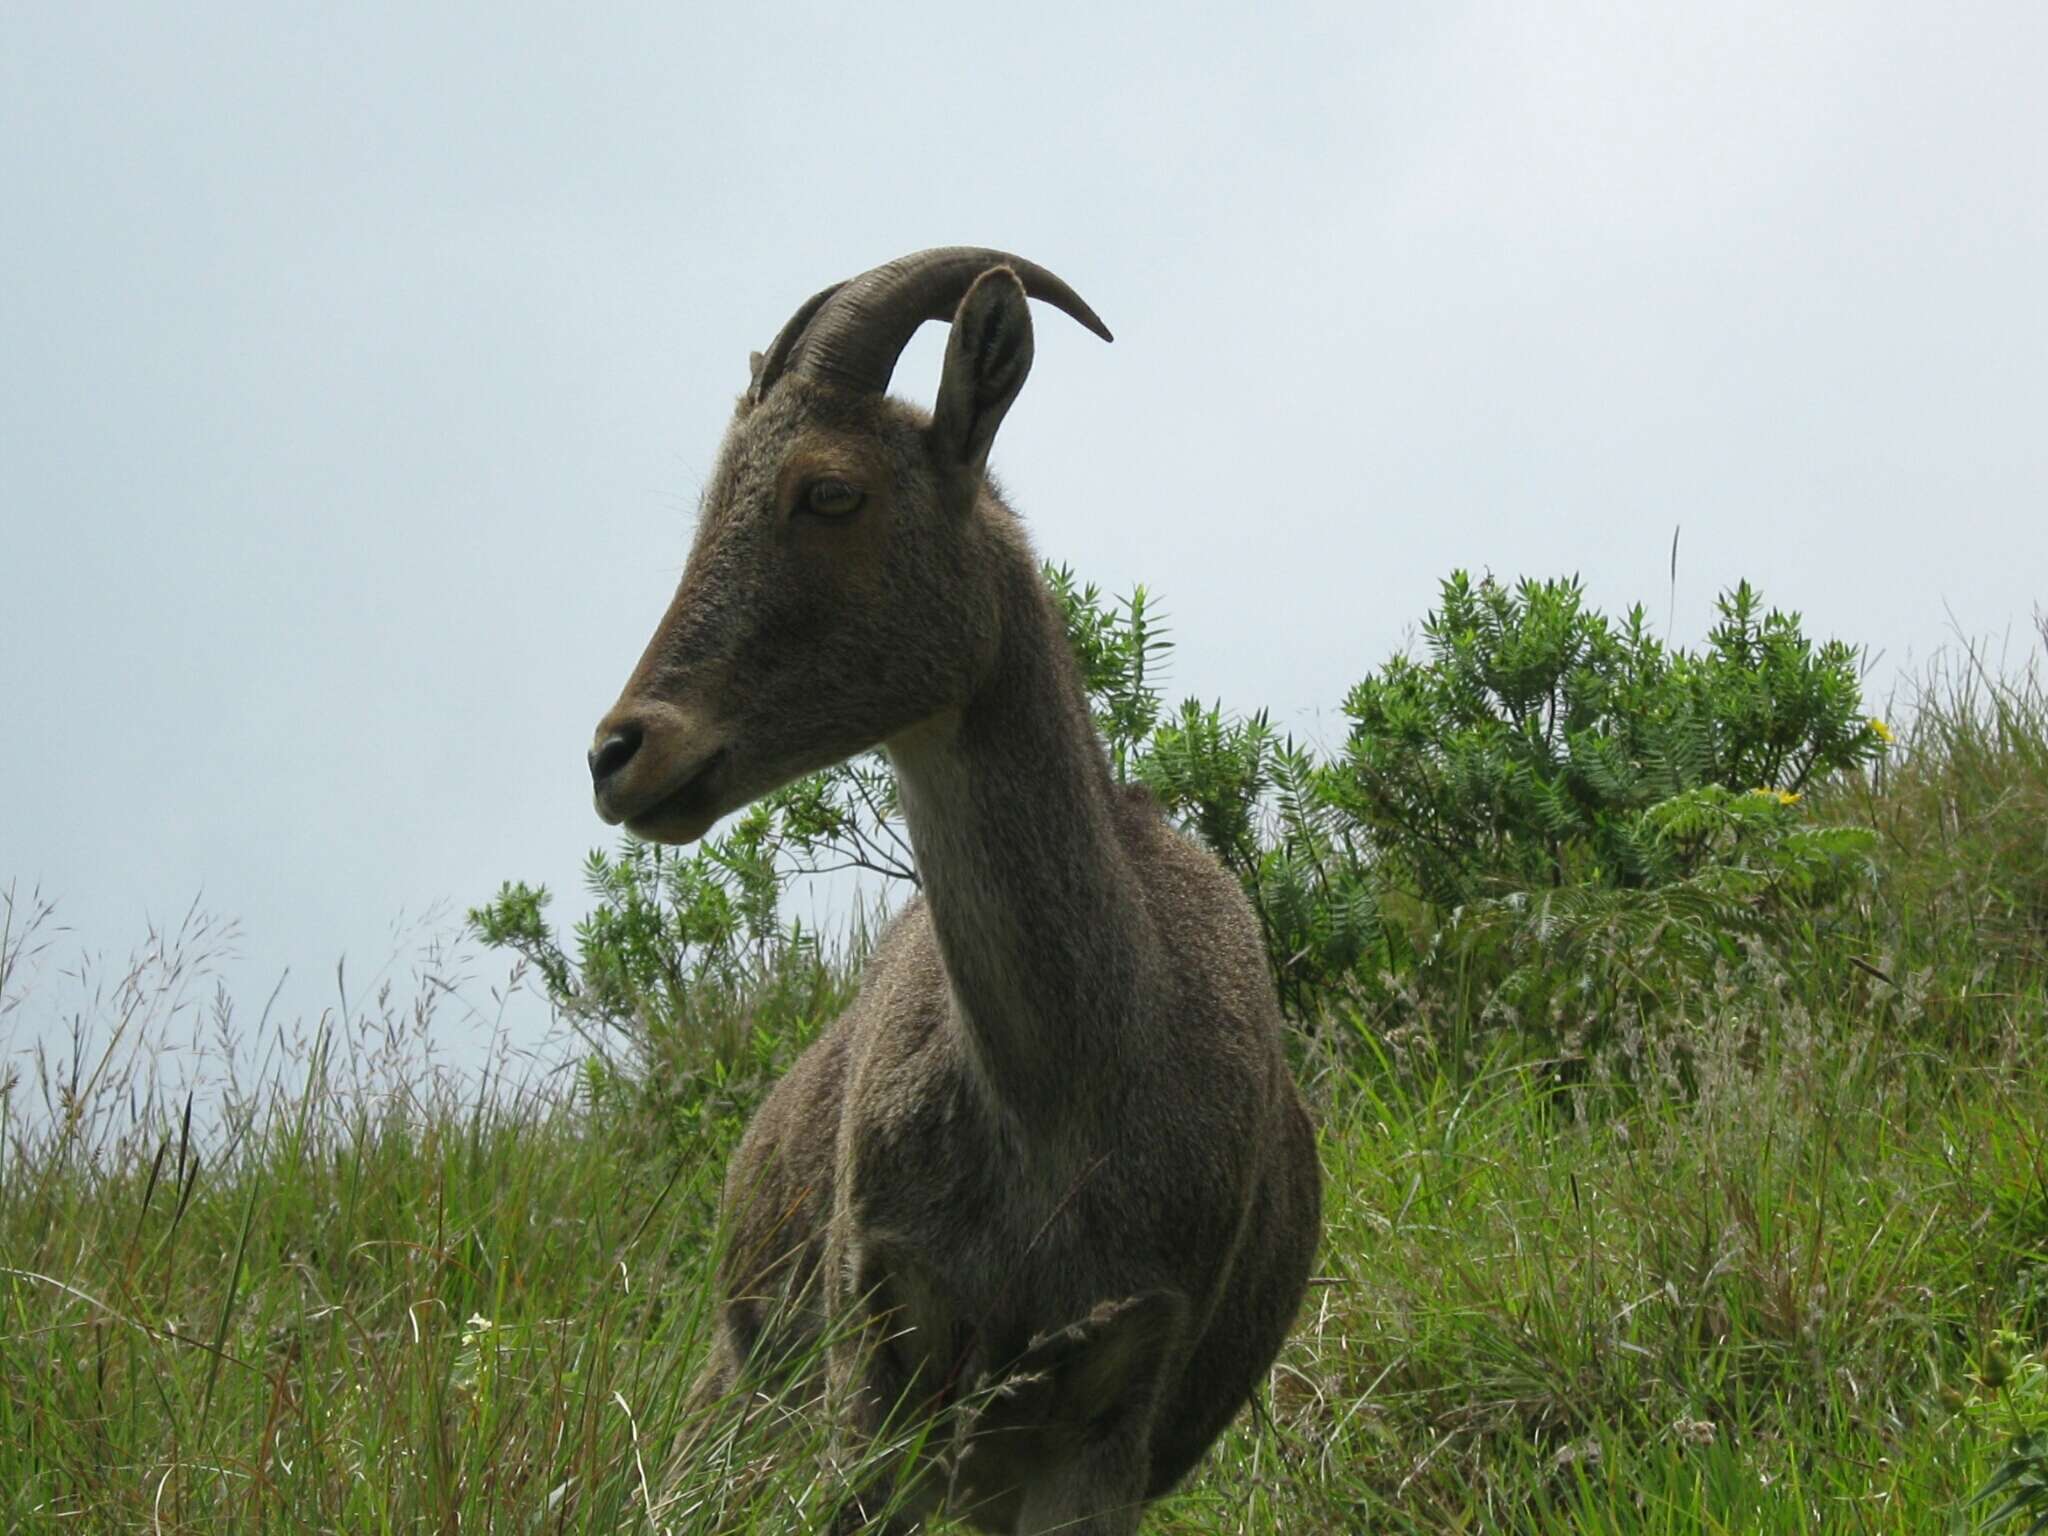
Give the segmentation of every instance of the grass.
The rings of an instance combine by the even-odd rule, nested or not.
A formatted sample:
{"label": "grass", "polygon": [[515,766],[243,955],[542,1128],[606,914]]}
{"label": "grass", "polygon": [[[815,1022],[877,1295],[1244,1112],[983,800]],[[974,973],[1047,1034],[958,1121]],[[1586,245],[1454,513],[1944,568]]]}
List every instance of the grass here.
{"label": "grass", "polygon": [[[1334,1006],[1303,1058],[1328,1177],[1326,1248],[1297,1330],[1262,1399],[1146,1527],[1155,1532],[1929,1532],[1974,1530],[1991,1505],[1969,1506],[2023,1432],[2048,1419],[2048,740],[2041,690],[1968,668],[1929,690],[1884,774],[1818,796],[1811,811],[1878,830],[1878,876],[1823,927],[1747,945],[1712,977],[1672,982],[1631,1047],[1634,1071],[1570,1082],[1506,1038],[1464,1065],[1382,1011]],[[760,1087],[843,1001],[857,953],[787,955],[723,1023],[745,1070],[690,1069],[691,1090],[637,1091],[659,1062],[466,1084],[419,1064],[444,988],[341,1007],[302,1037],[264,1023],[254,1035],[276,1058],[256,1082],[219,1085],[209,1108],[152,1094],[152,1045],[232,1018],[200,997],[204,950],[223,936],[197,920],[100,991],[113,1049],[33,1063],[0,1100],[0,1529],[737,1532],[817,1529],[838,1497],[815,1414],[694,1398],[723,1156]],[[48,913],[10,899],[0,949],[0,1000],[21,1004]]]}

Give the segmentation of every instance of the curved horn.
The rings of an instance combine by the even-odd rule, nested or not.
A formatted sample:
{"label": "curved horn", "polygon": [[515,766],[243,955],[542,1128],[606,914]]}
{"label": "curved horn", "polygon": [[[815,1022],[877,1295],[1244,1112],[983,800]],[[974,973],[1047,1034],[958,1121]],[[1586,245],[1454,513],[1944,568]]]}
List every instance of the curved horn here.
{"label": "curved horn", "polygon": [[819,310],[847,284],[840,282],[819,291],[799,307],[778,333],[764,355],[751,385],[752,399],[758,404],[786,368],[791,351],[801,339]]}
{"label": "curved horn", "polygon": [[[1093,310],[1059,277],[1035,263],[1001,251],[970,247],[944,247],[916,253],[880,266],[812,300],[790,324],[798,330],[783,366],[795,373],[866,393],[885,392],[901,352],[920,325],[929,320],[950,320],[974,280],[994,267],[1008,267],[1016,273],[1029,296],[1052,304],[1107,341],[1113,336]],[[763,365],[761,391],[772,381],[768,365]]]}

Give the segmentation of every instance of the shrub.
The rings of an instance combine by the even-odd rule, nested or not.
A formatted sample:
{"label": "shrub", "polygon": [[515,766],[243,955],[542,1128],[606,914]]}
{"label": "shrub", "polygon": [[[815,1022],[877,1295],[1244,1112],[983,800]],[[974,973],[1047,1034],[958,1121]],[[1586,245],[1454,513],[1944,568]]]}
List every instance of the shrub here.
{"label": "shrub", "polygon": [[[1166,711],[1159,684],[1171,643],[1145,588],[1117,600],[1051,566],[1047,570],[1116,777],[1143,784],[1240,879],[1261,922],[1284,1007],[1306,1021],[1338,998],[1397,1013],[1423,989],[1456,1000],[1458,1034],[1507,1021],[1550,1048],[1588,1034],[1570,1018],[1629,1018],[1670,974],[1700,978],[1735,958],[1735,938],[1801,922],[1854,882],[1867,863],[1867,833],[1809,820],[1801,801],[1808,787],[1877,758],[1887,731],[1862,714],[1853,648],[1807,640],[1797,615],[1766,610],[1746,582],[1720,598],[1719,619],[1699,654],[1668,648],[1649,634],[1639,606],[1617,625],[1587,608],[1577,579],[1504,585],[1454,572],[1424,625],[1425,656],[1393,658],[1348,695],[1349,739],[1331,760],[1277,732],[1264,712],[1239,716],[1192,698]],[[873,752],[790,785],[744,813],[731,830],[683,857],[634,845],[592,856],[585,876],[598,905],[576,930],[573,960],[545,923],[546,891],[512,884],[472,916],[481,935],[528,958],[563,1013],[648,1039],[694,1043],[665,1057],[734,1069],[747,1042],[699,1038],[693,996],[747,991],[802,934],[781,924],[777,895],[789,875],[852,868],[910,884],[917,879],[886,759]]]}
{"label": "shrub", "polygon": [[[774,809],[766,804],[750,808],[730,832],[685,854],[628,839],[612,854],[593,850],[583,871],[594,905],[573,930],[573,955],[548,920],[549,891],[523,882],[507,882],[494,899],[468,913],[471,927],[487,944],[513,952],[536,974],[553,1009],[591,1046],[583,1077],[592,1098],[617,1107],[649,1110],[664,1127],[734,1125],[761,1095],[787,1060],[851,999],[855,966],[821,951],[817,936],[781,919],[778,899],[787,872]],[[856,953],[866,940],[858,923],[849,940]]]}
{"label": "shrub", "polygon": [[1862,715],[1854,649],[1834,640],[1817,647],[1802,633],[1797,614],[1760,613],[1760,597],[1746,582],[1719,598],[1719,620],[1699,655],[1669,649],[1649,634],[1639,605],[1618,625],[1587,609],[1577,579],[1503,585],[1457,572],[1442,585],[1441,607],[1424,621],[1427,661],[1397,657],[1353,689],[1344,706],[1352,726],[1344,751],[1323,778],[1323,794],[1385,858],[1382,873],[1447,908],[1484,894],[1577,884],[1630,888],[1688,878],[1730,845],[1728,838],[1681,833],[1678,822],[1703,832],[1697,814],[1646,815],[1652,808],[1704,788],[1776,791],[1790,803],[1815,780],[1872,760],[1883,747],[1879,727]]}

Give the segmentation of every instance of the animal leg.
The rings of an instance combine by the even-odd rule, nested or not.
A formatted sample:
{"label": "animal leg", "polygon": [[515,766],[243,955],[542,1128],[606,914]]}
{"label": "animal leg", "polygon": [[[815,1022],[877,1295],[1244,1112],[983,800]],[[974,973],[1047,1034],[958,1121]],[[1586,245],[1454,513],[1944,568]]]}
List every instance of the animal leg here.
{"label": "animal leg", "polygon": [[1150,1466],[1141,1426],[1132,1426],[1073,1455],[1027,1485],[1015,1530],[1019,1536],[1135,1536],[1143,1513]]}
{"label": "animal leg", "polygon": [[1058,1532],[1082,1536],[1127,1536],[1138,1529],[1150,1479],[1150,1442],[1163,1366],[1185,1326],[1186,1299],[1177,1291],[1161,1290],[1099,1305],[1083,1320],[1033,1340],[986,1408],[980,1428],[990,1464],[983,1473],[1004,1476],[1022,1494],[1014,1529],[1021,1536]]}
{"label": "animal leg", "polygon": [[868,1313],[858,1328],[829,1346],[827,1361],[827,1412],[830,1424],[832,1461],[849,1486],[849,1495],[834,1518],[833,1532],[897,1536],[918,1530],[940,1494],[929,1476],[906,1492],[897,1486],[918,1470],[904,1465],[905,1452],[877,1453],[927,1397],[919,1385],[921,1373],[899,1347],[904,1341],[890,1336],[891,1313]]}
{"label": "animal leg", "polygon": [[922,1516],[899,1512],[872,1520],[866,1517],[862,1499],[856,1497],[841,1507],[834,1519],[831,1529],[832,1536],[912,1536],[921,1528]]}

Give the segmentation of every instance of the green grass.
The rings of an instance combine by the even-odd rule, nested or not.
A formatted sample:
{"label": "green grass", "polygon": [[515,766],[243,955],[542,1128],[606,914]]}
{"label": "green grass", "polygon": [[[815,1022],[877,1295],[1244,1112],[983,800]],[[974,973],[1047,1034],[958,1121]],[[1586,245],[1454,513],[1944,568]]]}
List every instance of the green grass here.
{"label": "green grass", "polygon": [[[1476,1066],[1415,1017],[1334,1007],[1300,1063],[1320,1120],[1328,1187],[1326,1248],[1298,1327],[1260,1403],[1146,1527],[1157,1532],[1928,1532],[1972,1530],[1991,1506],[1966,1507],[2023,1431],[2048,1417],[2048,758],[2048,719],[2038,690],[1967,673],[1929,693],[1884,774],[1817,797],[1811,813],[1875,827],[1879,877],[1835,914],[1668,991],[1619,1048],[1629,1068],[1563,1076],[1497,1028]],[[714,1028],[725,1042],[707,1057],[634,1063],[481,1094],[417,1065],[445,991],[352,1004],[287,1048],[262,1082],[216,1088],[211,1112],[149,1097],[153,1045],[207,1022],[192,1000],[204,927],[170,938],[100,996],[120,1033],[105,1060],[44,1061],[6,1090],[0,1177],[0,1529],[168,1531],[736,1531],[817,1529],[837,1496],[815,1413],[694,1399],[723,1157],[762,1085],[843,1000],[858,955],[787,955]],[[32,902],[13,901],[0,951],[0,998],[21,1003],[41,929]]]}

